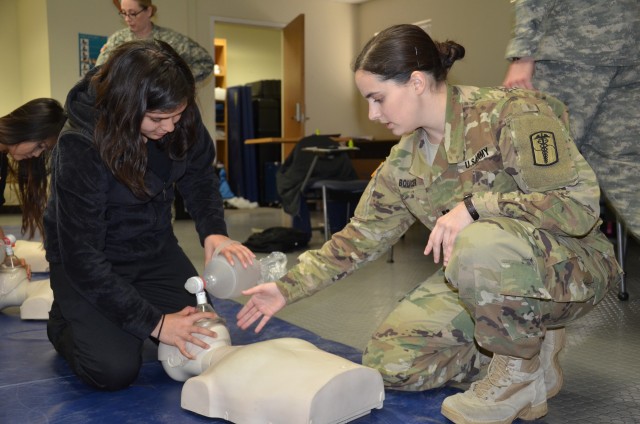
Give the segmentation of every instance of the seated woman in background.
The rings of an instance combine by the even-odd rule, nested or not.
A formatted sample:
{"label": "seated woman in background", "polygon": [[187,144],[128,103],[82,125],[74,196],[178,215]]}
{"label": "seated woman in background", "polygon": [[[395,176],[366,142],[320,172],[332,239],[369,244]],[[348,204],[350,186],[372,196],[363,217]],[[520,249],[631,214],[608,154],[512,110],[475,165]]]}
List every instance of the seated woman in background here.
{"label": "seated woman in background", "polygon": [[[47,156],[44,152],[51,149],[55,143],[66,118],[63,108],[58,101],[48,98],[37,98],[26,103],[0,119],[0,207],[5,203],[4,193],[7,179],[10,171],[15,175],[18,186],[17,194],[19,203],[22,210],[22,233],[27,235],[31,239],[36,235],[36,231],[43,235],[42,217],[46,203],[47,185]],[[0,226],[0,238],[4,238],[4,232]]]}
{"label": "seated woman in background", "polygon": [[96,62],[96,66],[103,64],[108,58],[116,47],[126,42],[135,40],[152,38],[166,42],[182,57],[189,66],[197,82],[204,80],[211,74],[214,65],[212,57],[205,48],[190,38],[173,30],[155,25],[151,20],[157,12],[157,7],[153,5],[151,0],[114,0],[114,4],[119,8],[119,13],[127,24],[127,28],[117,31],[108,38],[107,43],[103,46],[100,54]]}

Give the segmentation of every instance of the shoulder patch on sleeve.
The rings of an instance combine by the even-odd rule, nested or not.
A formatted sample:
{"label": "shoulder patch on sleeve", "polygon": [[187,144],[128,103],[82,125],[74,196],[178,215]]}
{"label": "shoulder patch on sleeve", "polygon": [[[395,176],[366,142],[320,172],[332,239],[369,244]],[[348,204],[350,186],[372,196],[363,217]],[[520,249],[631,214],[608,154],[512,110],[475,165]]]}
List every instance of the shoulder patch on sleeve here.
{"label": "shoulder patch on sleeve", "polygon": [[526,190],[541,192],[573,185],[578,181],[578,173],[573,159],[570,153],[570,145],[573,141],[560,121],[549,116],[537,114],[524,114],[516,117],[510,121],[509,125],[511,132],[511,137],[515,150],[518,167],[518,179]]}
{"label": "shoulder patch on sleeve", "polygon": [[531,145],[533,160],[533,165],[538,166],[550,166],[558,162],[558,149],[554,132],[548,131],[539,131],[530,135],[529,138]]}

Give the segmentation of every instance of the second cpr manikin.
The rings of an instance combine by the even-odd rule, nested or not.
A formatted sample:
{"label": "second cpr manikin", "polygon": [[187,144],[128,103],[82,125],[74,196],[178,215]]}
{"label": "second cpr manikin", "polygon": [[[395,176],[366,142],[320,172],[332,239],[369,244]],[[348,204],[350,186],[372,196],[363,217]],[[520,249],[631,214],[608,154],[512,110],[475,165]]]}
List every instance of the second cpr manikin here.
{"label": "second cpr manikin", "polygon": [[[198,335],[211,347],[206,350],[187,342],[187,349],[196,359],[190,360],[183,356],[176,347],[160,343],[158,357],[169,376],[178,381],[185,381],[181,397],[181,408],[209,417],[220,418],[236,423],[261,423],[302,424],[346,423],[367,414],[373,409],[383,408],[384,388],[380,374],[374,370],[321,350],[309,342],[294,338],[279,338],[241,346],[232,346],[227,327],[222,319],[204,320],[199,323],[217,333],[217,339]],[[217,251],[205,269],[204,278],[191,277],[184,287],[197,296],[199,309],[210,309],[205,291],[212,295],[226,293],[226,298],[235,297],[242,290],[260,282],[276,280],[284,271],[284,264],[277,260],[280,270],[273,276],[273,267],[256,264],[244,270],[238,263],[233,268]],[[266,259],[278,254],[286,260],[283,254],[276,252]]]}
{"label": "second cpr manikin", "polygon": [[15,255],[14,250],[16,239],[13,235],[8,235],[0,241],[0,311],[8,307],[19,306],[21,320],[47,320],[53,300],[53,293],[50,287],[50,280],[29,281],[26,269]]}

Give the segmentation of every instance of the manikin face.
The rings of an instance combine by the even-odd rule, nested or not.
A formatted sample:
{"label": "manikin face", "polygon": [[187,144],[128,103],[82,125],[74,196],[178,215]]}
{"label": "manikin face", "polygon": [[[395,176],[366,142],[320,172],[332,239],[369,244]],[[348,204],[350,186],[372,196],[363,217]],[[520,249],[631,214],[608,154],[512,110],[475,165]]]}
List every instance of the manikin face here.
{"label": "manikin face", "polygon": [[136,0],[121,0],[120,5],[121,7],[121,11],[128,14],[123,16],[123,17],[130,30],[136,34],[144,31],[151,26],[151,20],[152,8],[143,9]]}
{"label": "manikin face", "polygon": [[145,142],[148,140],[158,140],[175,130],[175,126],[180,119],[183,112],[186,108],[186,104],[184,104],[172,111],[147,111],[142,121],[141,130]]}
{"label": "manikin face", "polygon": [[46,150],[52,147],[55,142],[55,138],[51,138],[43,141],[26,141],[16,144],[7,146],[7,153],[16,161],[37,157],[38,157]]}
{"label": "manikin face", "polygon": [[418,118],[419,108],[418,95],[411,81],[405,84],[399,84],[391,80],[381,81],[376,75],[366,71],[358,70],[355,74],[355,83],[363,97],[367,100],[369,107],[369,120],[378,121],[387,127],[394,135],[399,136],[412,132],[420,126]]}

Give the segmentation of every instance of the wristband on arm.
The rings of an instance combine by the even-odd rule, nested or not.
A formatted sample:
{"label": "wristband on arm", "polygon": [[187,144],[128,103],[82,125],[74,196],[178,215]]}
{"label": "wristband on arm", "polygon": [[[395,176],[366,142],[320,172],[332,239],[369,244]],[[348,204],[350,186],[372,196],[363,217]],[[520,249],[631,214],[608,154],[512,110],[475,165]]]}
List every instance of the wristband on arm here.
{"label": "wristband on arm", "polygon": [[463,201],[466,207],[469,214],[475,222],[479,219],[479,215],[472,201],[473,194],[469,193],[464,196]]}
{"label": "wristband on arm", "polygon": [[160,324],[157,335],[156,337],[150,336],[153,338],[159,341],[160,341],[160,337],[164,322],[165,318],[165,317],[164,313],[161,318]]}

